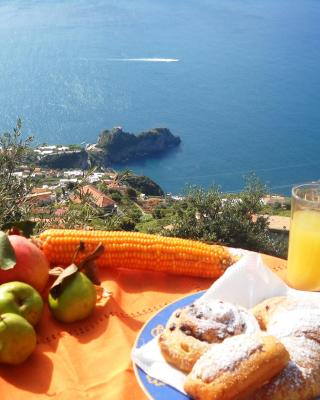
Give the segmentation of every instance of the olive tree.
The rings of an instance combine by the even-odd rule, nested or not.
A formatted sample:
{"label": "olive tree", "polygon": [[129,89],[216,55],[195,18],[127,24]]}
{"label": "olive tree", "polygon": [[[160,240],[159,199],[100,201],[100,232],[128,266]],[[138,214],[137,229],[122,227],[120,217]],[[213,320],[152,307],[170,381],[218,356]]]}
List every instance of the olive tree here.
{"label": "olive tree", "polygon": [[30,146],[33,138],[30,136],[24,139],[21,132],[21,120],[18,118],[17,123],[12,132],[6,132],[0,135],[0,226],[3,226],[4,224],[23,219],[28,217],[29,211],[29,206],[26,201],[26,195],[31,191],[31,182],[30,175],[22,179],[15,174],[19,166],[24,163],[31,151]]}
{"label": "olive tree", "polygon": [[266,187],[253,175],[246,178],[245,186],[242,192],[235,194],[228,194],[222,193],[218,187],[212,187],[206,190],[200,187],[192,187],[188,189],[186,195],[183,200],[176,203],[172,219],[172,230],[165,233],[173,236],[201,240],[212,243],[219,243],[229,246],[242,248],[266,253],[284,257],[286,256],[286,244],[281,241],[276,240],[270,233],[268,228],[269,222],[267,217],[262,214],[263,206],[262,199],[266,192]]}

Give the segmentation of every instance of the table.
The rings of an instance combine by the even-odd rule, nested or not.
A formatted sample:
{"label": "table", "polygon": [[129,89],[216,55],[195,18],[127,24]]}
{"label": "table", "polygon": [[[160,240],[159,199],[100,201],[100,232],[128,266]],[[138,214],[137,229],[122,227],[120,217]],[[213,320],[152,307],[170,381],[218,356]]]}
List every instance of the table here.
{"label": "table", "polygon": [[[213,279],[194,278],[150,272],[105,269],[101,271],[102,285],[112,292],[112,297],[107,303],[100,301],[93,315],[84,321],[71,324],[61,324],[53,320],[47,307],[37,328],[38,342],[36,350],[24,364],[15,367],[7,366],[0,366],[0,400],[52,399],[57,400],[85,399],[104,400],[145,400],[146,396],[137,383],[130,358],[130,352],[139,331],[146,321],[164,306],[186,295],[209,288],[213,282]],[[286,266],[285,260],[263,255],[264,262],[281,276]]]}

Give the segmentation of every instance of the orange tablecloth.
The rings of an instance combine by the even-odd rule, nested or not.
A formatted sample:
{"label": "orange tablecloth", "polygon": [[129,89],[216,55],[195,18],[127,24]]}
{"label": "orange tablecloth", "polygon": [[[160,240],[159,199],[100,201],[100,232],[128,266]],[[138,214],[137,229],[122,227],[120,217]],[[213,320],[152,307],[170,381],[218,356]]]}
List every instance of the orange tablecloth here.
{"label": "orange tablecloth", "polygon": [[[110,270],[100,271],[104,286],[114,294],[108,304],[97,306],[93,316],[80,323],[64,325],[54,321],[46,307],[37,330],[38,336],[38,344],[36,350],[24,364],[16,367],[0,366],[0,400],[57,399],[132,400],[146,399],[135,378],[130,358],[130,353],[138,332],[146,321],[161,308],[181,297],[207,288],[213,283],[212,279],[193,278],[174,276],[150,272],[118,271]],[[274,270],[281,272],[285,267],[285,261],[267,256],[263,256],[266,263]]]}

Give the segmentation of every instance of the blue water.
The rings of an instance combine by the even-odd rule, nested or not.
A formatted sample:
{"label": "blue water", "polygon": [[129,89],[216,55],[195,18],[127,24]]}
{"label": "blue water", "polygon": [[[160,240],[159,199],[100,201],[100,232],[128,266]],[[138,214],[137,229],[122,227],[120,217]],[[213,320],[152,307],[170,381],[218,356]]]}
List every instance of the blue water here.
{"label": "blue water", "polygon": [[[17,116],[22,116],[25,132],[34,134],[36,143],[69,143],[94,142],[100,130],[120,124],[127,131],[136,133],[153,127],[166,126],[183,139],[180,149],[160,158],[129,166],[137,172],[148,175],[161,184],[165,190],[175,193],[182,192],[186,184],[198,184],[207,187],[215,182],[225,191],[237,191],[243,187],[243,175],[253,171],[275,192],[288,193],[292,184],[320,179],[320,0],[47,0],[1,0],[0,8],[0,130],[4,131],[14,125]],[[170,58],[180,60],[175,62],[129,61],[130,58]]]}

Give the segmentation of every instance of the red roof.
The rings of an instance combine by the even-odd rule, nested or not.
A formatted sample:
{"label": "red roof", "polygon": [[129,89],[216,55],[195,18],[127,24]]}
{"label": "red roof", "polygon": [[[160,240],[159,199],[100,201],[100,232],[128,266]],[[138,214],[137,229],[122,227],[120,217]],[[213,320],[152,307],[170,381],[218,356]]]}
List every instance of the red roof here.
{"label": "red roof", "polygon": [[107,196],[102,192],[91,185],[87,185],[82,188],[82,192],[86,194],[90,194],[92,197],[94,202],[97,206],[102,208],[110,206],[114,206],[116,204],[111,198]]}
{"label": "red roof", "polygon": [[40,202],[46,201],[50,201],[52,198],[52,193],[51,191],[47,191],[47,192],[38,193],[34,193],[28,194],[25,198],[25,200],[29,203],[36,204]]}
{"label": "red roof", "polygon": [[37,194],[44,193],[53,192],[50,189],[46,188],[33,187],[32,189],[32,193]]}
{"label": "red roof", "polygon": [[55,217],[56,216],[60,216],[64,215],[67,211],[67,209],[65,208],[60,208],[58,209],[54,212]]}

